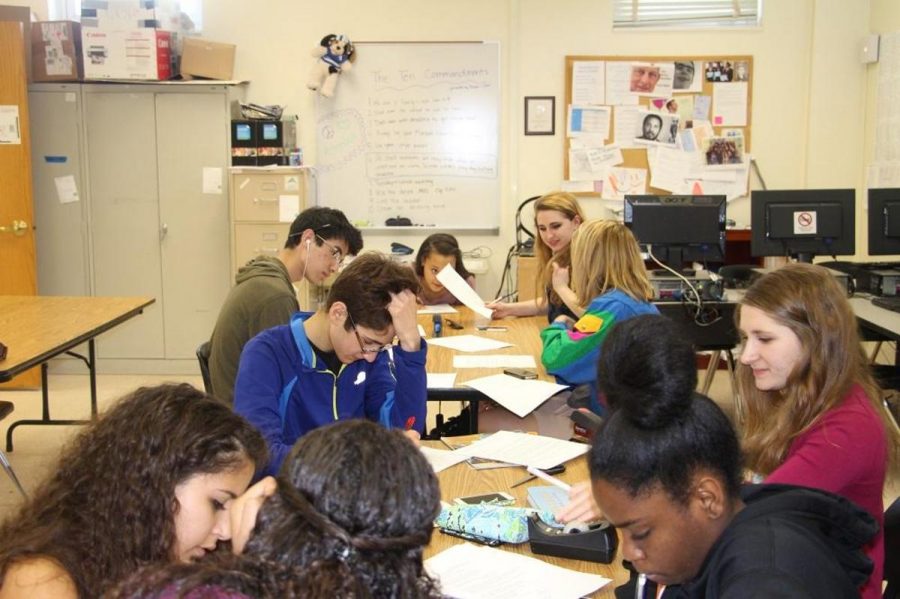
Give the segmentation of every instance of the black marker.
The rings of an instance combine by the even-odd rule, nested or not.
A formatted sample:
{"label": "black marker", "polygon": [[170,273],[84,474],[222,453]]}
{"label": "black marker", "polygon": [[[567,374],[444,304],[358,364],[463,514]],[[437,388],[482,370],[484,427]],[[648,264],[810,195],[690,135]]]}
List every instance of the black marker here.
{"label": "black marker", "polygon": [[465,532],[442,528],[438,529],[444,534],[452,536],[492,547],[496,547],[502,544],[502,541],[495,539],[491,539]]}

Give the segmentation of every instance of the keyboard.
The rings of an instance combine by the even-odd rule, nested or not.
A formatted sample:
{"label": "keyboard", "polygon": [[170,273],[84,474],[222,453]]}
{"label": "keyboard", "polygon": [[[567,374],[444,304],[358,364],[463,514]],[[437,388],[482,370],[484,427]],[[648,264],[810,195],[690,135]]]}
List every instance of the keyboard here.
{"label": "keyboard", "polygon": [[900,296],[878,296],[871,298],[872,304],[879,307],[896,312],[900,312]]}

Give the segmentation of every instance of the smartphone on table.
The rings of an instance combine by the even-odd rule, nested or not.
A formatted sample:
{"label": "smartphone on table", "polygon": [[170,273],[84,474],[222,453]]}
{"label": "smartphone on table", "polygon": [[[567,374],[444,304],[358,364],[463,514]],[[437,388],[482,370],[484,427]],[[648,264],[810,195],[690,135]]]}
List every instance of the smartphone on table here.
{"label": "smartphone on table", "polygon": [[457,505],[478,505],[484,503],[503,506],[515,503],[515,498],[507,493],[501,492],[493,492],[484,494],[462,497],[457,497],[452,502]]}
{"label": "smartphone on table", "polygon": [[533,379],[537,379],[538,376],[536,371],[530,369],[520,368],[505,368],[502,373],[512,376],[516,378],[529,380]]}

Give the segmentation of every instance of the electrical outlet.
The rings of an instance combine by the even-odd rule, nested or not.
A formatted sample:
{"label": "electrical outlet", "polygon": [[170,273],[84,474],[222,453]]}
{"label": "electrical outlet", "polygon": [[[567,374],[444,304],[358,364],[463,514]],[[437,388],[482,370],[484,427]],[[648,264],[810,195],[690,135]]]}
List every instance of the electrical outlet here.
{"label": "electrical outlet", "polygon": [[485,274],[489,268],[487,260],[483,259],[464,259],[464,265],[468,271],[474,274]]}

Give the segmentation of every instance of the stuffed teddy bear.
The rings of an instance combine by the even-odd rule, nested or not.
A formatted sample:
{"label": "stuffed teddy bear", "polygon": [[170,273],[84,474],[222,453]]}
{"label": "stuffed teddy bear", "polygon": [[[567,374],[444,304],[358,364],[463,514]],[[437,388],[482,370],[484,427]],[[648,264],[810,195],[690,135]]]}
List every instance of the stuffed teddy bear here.
{"label": "stuffed teddy bear", "polygon": [[307,83],[307,87],[312,90],[319,90],[322,95],[328,97],[333,97],[339,73],[352,69],[351,61],[354,55],[354,48],[347,36],[343,35],[330,34],[321,39],[320,45],[313,50],[313,56],[317,59],[314,64]]}

